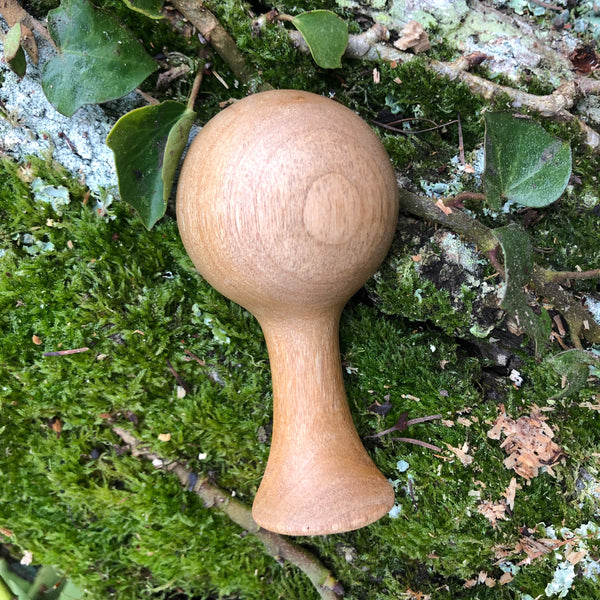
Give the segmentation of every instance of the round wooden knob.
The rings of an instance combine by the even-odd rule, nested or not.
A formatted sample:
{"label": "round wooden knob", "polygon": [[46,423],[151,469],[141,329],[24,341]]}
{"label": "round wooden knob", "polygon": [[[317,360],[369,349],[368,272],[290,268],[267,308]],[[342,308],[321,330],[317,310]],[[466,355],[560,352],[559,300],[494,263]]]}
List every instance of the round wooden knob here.
{"label": "round wooden knob", "polygon": [[253,505],[253,516],[260,526],[285,535],[312,535],[348,531],[369,524],[389,511],[394,501],[393,488],[370,460],[354,428],[344,389],[339,353],[338,331],[340,314],[345,303],[377,269],[388,249],[395,231],[398,209],[398,188],[390,161],[378,138],[357,115],[334,101],[303,91],[281,90],[258,93],[233,104],[209,121],[193,142],[183,164],[177,195],[177,219],[184,246],[202,276],[219,291],[256,315],[265,336],[271,365],[274,403],[273,437],[267,468]]}

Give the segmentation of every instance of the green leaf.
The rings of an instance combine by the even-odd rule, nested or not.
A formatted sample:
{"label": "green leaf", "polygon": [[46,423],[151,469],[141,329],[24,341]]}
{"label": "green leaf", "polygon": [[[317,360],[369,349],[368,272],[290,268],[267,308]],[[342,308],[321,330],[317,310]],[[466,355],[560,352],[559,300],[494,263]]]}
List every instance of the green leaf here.
{"label": "green leaf", "polygon": [[153,61],[134,37],[109,13],[94,8],[88,0],[63,0],[60,8],[48,12],[48,28],[59,49],[59,53],[44,65],[42,73],[42,86],[48,99],[58,111],[70,117],[77,109],[86,104],[100,103],[121,97],[134,89],[157,68],[157,64]]}
{"label": "green leaf", "polygon": [[164,4],[164,0],[123,0],[127,7],[135,11],[139,12],[152,19],[161,19],[165,17],[161,12]]}
{"label": "green leaf", "polygon": [[316,10],[298,14],[292,20],[293,24],[303,36],[317,65],[323,68],[332,69],[341,67],[341,58],[348,43],[348,31],[347,24],[331,11],[323,10]]}
{"label": "green leaf", "polygon": [[542,308],[540,314],[536,314],[529,303],[524,287],[528,281],[533,265],[532,251],[529,237],[520,226],[513,223],[507,226],[492,231],[500,243],[504,256],[505,277],[506,285],[505,293],[500,305],[504,310],[514,318],[517,324],[535,342],[536,355],[539,355],[548,344],[551,330],[551,320],[546,310]]}
{"label": "green leaf", "polygon": [[178,164],[188,139],[190,129],[197,114],[179,102],[167,101],[161,104],[135,109],[119,119],[107,137],[107,144],[114,152],[120,194],[122,199],[134,207],[148,230],[164,215]]}
{"label": "green leaf", "polygon": [[576,394],[586,385],[588,377],[590,373],[590,366],[600,366],[600,358],[587,351],[578,349],[572,349],[560,353],[545,360],[560,376],[565,378],[567,384],[561,392],[553,397],[552,400],[558,399]]}
{"label": "green leaf", "polygon": [[530,207],[544,207],[556,201],[566,188],[571,172],[572,161],[569,143],[557,139],[548,133],[536,122],[527,118],[519,118],[504,112],[495,113],[487,112],[485,116],[485,168],[483,179],[487,200],[493,209],[500,210],[506,202],[515,203]]}
{"label": "green leaf", "polygon": [[0,587],[0,600],[14,600],[15,597],[19,600],[31,600],[29,593],[31,585],[25,580],[20,577],[10,569],[8,562],[3,557],[0,561],[0,580],[2,584]]}
{"label": "green leaf", "polygon": [[2,579],[0,576],[0,600],[13,600],[14,596],[11,590]]}
{"label": "green leaf", "polygon": [[84,590],[66,579],[54,566],[44,566],[39,569],[29,594],[32,600],[80,600],[85,594]]}
{"label": "green leaf", "polygon": [[17,23],[11,27],[4,39],[4,53],[5,59],[10,69],[20,77],[24,77],[26,70],[26,57],[20,42],[22,33],[20,23]]}

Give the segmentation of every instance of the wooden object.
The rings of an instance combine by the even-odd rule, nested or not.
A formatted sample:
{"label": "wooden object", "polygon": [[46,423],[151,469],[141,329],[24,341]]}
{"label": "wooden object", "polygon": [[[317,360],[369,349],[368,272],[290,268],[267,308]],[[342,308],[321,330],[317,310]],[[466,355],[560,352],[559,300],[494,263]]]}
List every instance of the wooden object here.
{"label": "wooden object", "polygon": [[255,314],[265,335],[272,372],[274,411],[272,444],[265,474],[254,501],[253,516],[260,526],[282,534],[309,535],[343,532],[365,526],[387,513],[394,503],[393,488],[368,457],[354,427],[343,384],[338,337],[339,318],[346,302],[376,270],[389,248],[395,229],[398,210],[397,183],[388,157],[374,132],[352,111],[329,99],[302,91],[282,90],[257,93],[233,104],[209,121],[193,142],[182,167],[177,196],[178,225],[185,248],[202,276],[219,291]]}

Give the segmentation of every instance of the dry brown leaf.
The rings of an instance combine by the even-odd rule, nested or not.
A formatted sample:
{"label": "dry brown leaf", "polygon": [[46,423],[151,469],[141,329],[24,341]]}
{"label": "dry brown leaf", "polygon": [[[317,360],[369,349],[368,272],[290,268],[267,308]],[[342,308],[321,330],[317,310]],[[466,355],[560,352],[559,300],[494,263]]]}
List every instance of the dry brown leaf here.
{"label": "dry brown leaf", "polygon": [[519,417],[516,421],[506,415],[503,405],[501,411],[492,428],[487,434],[490,439],[499,439],[503,433],[506,437],[501,446],[509,456],[503,461],[506,468],[513,469],[516,473],[529,480],[538,475],[540,468],[545,467],[549,473],[553,473],[551,467],[557,464],[562,454],[562,449],[552,440],[554,433],[545,421],[547,418],[542,415],[540,409],[534,407],[530,416]]}
{"label": "dry brown leaf", "polygon": [[514,577],[513,575],[508,572],[506,572],[500,577],[499,581],[500,585],[505,585],[513,581]]}
{"label": "dry brown leaf", "polygon": [[418,21],[413,20],[407,23],[407,25],[403,28],[401,37],[392,44],[397,48],[404,51],[411,49],[416,54],[430,49],[431,45],[428,36],[423,27]]}
{"label": "dry brown leaf", "polygon": [[493,503],[489,501],[484,501],[477,506],[477,511],[488,519],[493,528],[496,528],[498,520],[506,520],[506,505],[504,502],[500,503]]}
{"label": "dry brown leaf", "polygon": [[462,448],[456,448],[447,443],[446,445],[450,451],[456,455],[459,459],[463,466],[468,466],[474,461],[473,457],[467,454],[468,450],[468,443],[463,444]]}
{"label": "dry brown leaf", "polygon": [[517,489],[521,489],[521,486],[516,483],[516,478],[512,477],[508,487],[505,493],[506,503],[508,507],[512,510],[514,509],[514,502]]}
{"label": "dry brown leaf", "polygon": [[492,548],[494,552],[494,556],[496,560],[501,561],[507,557],[515,554],[516,550],[510,546],[497,545]]}
{"label": "dry brown leaf", "polygon": [[435,207],[436,206],[446,215],[452,214],[453,213],[452,209],[448,206],[446,206],[442,200],[438,199],[435,203]]}
{"label": "dry brown leaf", "polygon": [[583,549],[576,551],[572,550],[567,553],[565,557],[567,561],[573,565],[578,564],[588,553],[587,549]]}
{"label": "dry brown leaf", "polygon": [[60,419],[53,419],[50,424],[51,428],[57,435],[57,437],[59,437],[62,431],[62,425],[63,425]]}
{"label": "dry brown leaf", "polygon": [[535,559],[545,555],[553,551],[558,547],[562,545],[561,541],[549,539],[544,539],[536,540],[534,537],[522,536],[515,546],[515,553],[525,552],[527,558],[518,563],[519,566],[530,563]]}

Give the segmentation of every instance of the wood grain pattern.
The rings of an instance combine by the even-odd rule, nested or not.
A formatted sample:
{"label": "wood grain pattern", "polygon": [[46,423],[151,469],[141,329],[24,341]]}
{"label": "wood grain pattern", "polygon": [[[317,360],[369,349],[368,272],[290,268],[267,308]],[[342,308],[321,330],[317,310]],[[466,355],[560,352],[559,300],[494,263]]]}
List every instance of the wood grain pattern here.
{"label": "wood grain pattern", "polygon": [[388,249],[395,230],[398,210],[397,184],[389,159],[377,137],[359,117],[334,101],[312,94],[289,89],[259,93],[233,104],[213,118],[197,135],[184,161],[177,194],[177,217],[182,240],[194,264],[212,286],[253,313],[263,328],[271,364],[274,399],[274,420],[272,446],[266,471],[254,503],[253,516],[261,526],[275,532],[294,535],[310,535],[341,532],[364,526],[384,515],[394,503],[393,489],[367,455],[354,428],[344,389],[339,355],[338,324],[344,304],[377,269]]}

